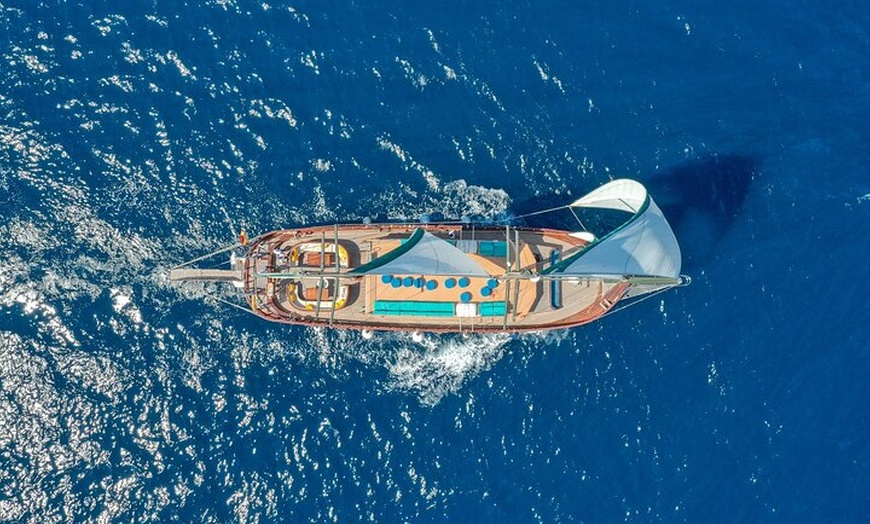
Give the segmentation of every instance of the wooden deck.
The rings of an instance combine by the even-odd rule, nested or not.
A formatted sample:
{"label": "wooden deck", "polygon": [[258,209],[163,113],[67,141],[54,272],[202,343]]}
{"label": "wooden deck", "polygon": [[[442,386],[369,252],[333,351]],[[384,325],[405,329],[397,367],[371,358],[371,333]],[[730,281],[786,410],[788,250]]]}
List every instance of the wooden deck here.
{"label": "wooden deck", "polygon": [[[259,315],[274,321],[360,329],[444,332],[505,331],[531,331],[583,324],[600,317],[621,298],[628,285],[624,283],[605,283],[598,280],[557,283],[561,296],[562,307],[553,307],[550,280],[531,281],[526,275],[538,272],[549,264],[549,256],[554,249],[568,256],[585,245],[585,241],[556,230],[464,229],[458,226],[422,226],[418,224],[398,225],[333,226],[277,231],[260,237],[250,248],[244,271],[245,291],[252,309]],[[397,247],[420,226],[441,238],[465,247],[483,242],[508,248],[498,255],[469,253],[470,257],[488,272],[490,276],[469,278],[468,286],[448,287],[448,281],[457,277],[422,275],[390,275],[396,278],[435,282],[434,289],[403,285],[399,287],[383,282],[380,275],[355,276],[348,273],[354,268],[384,255]],[[384,301],[407,303],[438,303],[443,310],[463,303],[462,293],[470,293],[469,307],[479,312],[490,303],[506,303],[505,314],[464,316],[458,313],[448,316],[375,314],[375,305]],[[309,253],[302,265],[281,256],[297,245],[310,242],[337,243],[348,251],[348,267],[338,267],[331,253],[313,256]],[[306,297],[318,298],[317,287],[327,281],[346,288],[346,301],[333,307],[300,307],[292,292],[300,282]],[[486,285],[491,278],[499,281],[496,287]],[[294,276],[268,277],[262,275],[276,273]],[[485,297],[487,287],[492,293]]]}

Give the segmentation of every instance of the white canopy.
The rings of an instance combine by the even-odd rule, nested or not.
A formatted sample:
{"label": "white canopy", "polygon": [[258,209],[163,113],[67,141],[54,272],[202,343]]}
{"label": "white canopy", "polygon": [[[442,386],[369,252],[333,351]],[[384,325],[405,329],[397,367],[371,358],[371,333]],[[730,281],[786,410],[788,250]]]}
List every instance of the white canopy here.
{"label": "white canopy", "polygon": [[649,276],[678,278],[681,270],[681,255],[678,243],[670,227],[659,208],[649,196],[644,186],[637,181],[621,179],[607,183],[571,204],[572,207],[612,209],[633,213],[632,217],[614,231],[592,243],[584,249],[547,269],[543,273],[556,273],[566,275],[618,275]]}
{"label": "white canopy", "polygon": [[489,273],[468,255],[450,243],[435,236],[421,229],[417,229],[408,240],[398,247],[382,256],[354,269],[352,273],[381,275],[388,274],[413,275],[466,276],[489,276]]}

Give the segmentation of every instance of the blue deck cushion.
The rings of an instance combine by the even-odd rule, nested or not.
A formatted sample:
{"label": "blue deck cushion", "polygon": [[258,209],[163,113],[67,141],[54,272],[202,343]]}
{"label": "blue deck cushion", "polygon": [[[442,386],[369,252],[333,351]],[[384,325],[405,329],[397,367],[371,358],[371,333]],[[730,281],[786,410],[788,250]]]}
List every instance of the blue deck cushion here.
{"label": "blue deck cushion", "polygon": [[379,300],[375,300],[373,314],[395,316],[423,316],[450,317],[454,316],[454,304],[450,302],[401,301]]}
{"label": "blue deck cushion", "polygon": [[391,275],[382,275],[381,278],[382,283],[386,284],[390,284],[392,282],[393,278],[393,276]]}
{"label": "blue deck cushion", "polygon": [[488,286],[484,286],[481,290],[481,295],[485,297],[489,297],[492,293],[492,289]]}
{"label": "blue deck cushion", "polygon": [[504,241],[480,241],[478,247],[478,254],[482,256],[491,257],[506,257],[507,253],[507,243]]}
{"label": "blue deck cushion", "polygon": [[472,298],[472,294],[471,293],[466,291],[461,294],[460,297],[461,302],[466,303],[470,302]]}
{"label": "blue deck cushion", "polygon": [[502,316],[506,314],[507,308],[506,302],[502,301],[498,301],[496,302],[481,302],[479,306],[480,316]]}
{"label": "blue deck cushion", "polygon": [[447,289],[451,289],[455,287],[456,285],[456,279],[451,277],[447,278],[445,282],[445,286]]}
{"label": "blue deck cushion", "polygon": [[435,280],[430,280],[426,282],[426,289],[431,291],[437,289],[439,283]]}
{"label": "blue deck cushion", "polygon": [[467,277],[461,277],[458,282],[459,287],[464,288],[468,287],[470,283],[470,279]]}

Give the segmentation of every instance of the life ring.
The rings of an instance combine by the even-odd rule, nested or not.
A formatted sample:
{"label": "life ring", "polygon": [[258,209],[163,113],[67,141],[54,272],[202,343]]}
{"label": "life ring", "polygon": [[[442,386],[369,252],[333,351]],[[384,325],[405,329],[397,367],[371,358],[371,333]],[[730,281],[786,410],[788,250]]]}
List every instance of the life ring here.
{"label": "life ring", "polygon": [[338,248],[338,254],[341,265],[342,264],[346,267],[348,264],[348,255],[347,251],[343,246],[339,245]]}

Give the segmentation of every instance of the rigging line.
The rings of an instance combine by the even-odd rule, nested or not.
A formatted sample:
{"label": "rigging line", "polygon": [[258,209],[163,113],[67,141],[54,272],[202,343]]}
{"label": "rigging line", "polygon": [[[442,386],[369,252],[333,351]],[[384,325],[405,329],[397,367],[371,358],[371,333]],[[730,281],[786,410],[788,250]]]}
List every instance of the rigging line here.
{"label": "rigging line", "polygon": [[243,247],[242,244],[235,244],[230,246],[222,248],[218,250],[213,252],[193,259],[182,263],[172,267],[169,269],[178,269],[183,267],[205,259],[209,258],[218,254],[233,250],[238,248]]}
{"label": "rigging line", "polygon": [[234,237],[238,237],[239,236],[234,227],[233,221],[229,214],[224,206],[220,206],[222,207],[220,208],[224,215],[228,223],[229,228]]}
{"label": "rigging line", "polygon": [[205,267],[205,269],[214,269],[225,265],[229,265],[231,264],[231,260],[224,260],[224,261],[211,264]]}
{"label": "rigging line", "polygon": [[638,304],[644,301],[668,290],[676,286],[667,286],[648,294],[642,298],[615,308],[612,308],[599,318],[603,318],[617,312],[628,308]]}
{"label": "rigging line", "polygon": [[209,299],[223,303],[225,305],[236,308],[245,312],[253,315],[259,317],[256,313],[249,308],[246,308],[219,297],[213,296]]}
{"label": "rigging line", "polygon": [[623,204],[629,209],[630,209],[632,213],[637,213],[638,209],[640,209],[641,208],[636,209],[628,202],[624,199],[619,197],[619,201]]}
{"label": "rigging line", "polygon": [[572,206],[567,206],[584,231],[588,231],[588,230],[580,219],[579,217],[574,210]]}
{"label": "rigging line", "polygon": [[513,219],[523,218],[537,215],[556,211],[571,207],[572,206],[566,205],[561,206],[542,210],[521,215],[514,216]]}
{"label": "rigging line", "polygon": [[429,221],[422,225],[457,225],[466,224],[469,222],[467,221],[457,220],[454,220],[450,221]]}

